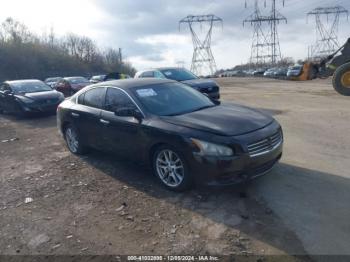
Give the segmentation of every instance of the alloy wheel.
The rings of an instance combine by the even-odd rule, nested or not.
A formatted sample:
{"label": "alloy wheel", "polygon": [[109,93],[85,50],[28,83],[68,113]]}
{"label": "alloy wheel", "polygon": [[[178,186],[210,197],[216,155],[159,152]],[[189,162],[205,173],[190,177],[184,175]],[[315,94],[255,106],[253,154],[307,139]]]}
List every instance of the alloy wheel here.
{"label": "alloy wheel", "polygon": [[76,153],[78,152],[79,144],[77,134],[75,130],[69,127],[66,130],[65,137],[66,135],[66,141],[69,148],[71,152]]}
{"label": "alloy wheel", "polygon": [[181,158],[173,151],[169,149],[165,149],[161,151],[157,154],[156,161],[156,170],[159,177],[165,185],[169,186],[174,188],[177,187],[183,182],[184,178],[184,165],[182,162]]}

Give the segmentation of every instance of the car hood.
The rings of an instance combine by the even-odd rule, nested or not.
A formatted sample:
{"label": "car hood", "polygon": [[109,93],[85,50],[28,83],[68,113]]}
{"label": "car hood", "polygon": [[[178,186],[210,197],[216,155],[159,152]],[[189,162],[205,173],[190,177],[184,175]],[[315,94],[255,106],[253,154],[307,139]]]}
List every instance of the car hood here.
{"label": "car hood", "polygon": [[212,87],[217,86],[217,83],[215,81],[208,79],[192,79],[194,80],[189,80],[181,81],[181,83],[188,85],[188,86],[200,88],[205,87]]}
{"label": "car hood", "polygon": [[22,97],[28,98],[34,101],[39,102],[50,100],[58,100],[61,96],[59,92],[55,91],[47,91],[43,92],[40,92],[28,93],[16,95],[19,99]]}
{"label": "car hood", "polygon": [[243,106],[235,104],[224,104],[177,116],[162,116],[161,119],[172,124],[179,125],[190,128],[225,136],[233,136],[245,134],[265,127],[274,121],[272,117],[264,114],[259,111]]}

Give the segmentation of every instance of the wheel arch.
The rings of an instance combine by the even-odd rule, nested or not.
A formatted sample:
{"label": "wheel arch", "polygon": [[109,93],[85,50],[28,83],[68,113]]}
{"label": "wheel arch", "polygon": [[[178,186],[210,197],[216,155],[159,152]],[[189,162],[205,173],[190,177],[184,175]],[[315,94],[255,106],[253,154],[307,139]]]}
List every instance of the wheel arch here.
{"label": "wheel arch", "polygon": [[64,135],[66,128],[72,124],[70,122],[66,120],[67,121],[65,121],[62,123],[60,129],[61,127],[61,133]]}

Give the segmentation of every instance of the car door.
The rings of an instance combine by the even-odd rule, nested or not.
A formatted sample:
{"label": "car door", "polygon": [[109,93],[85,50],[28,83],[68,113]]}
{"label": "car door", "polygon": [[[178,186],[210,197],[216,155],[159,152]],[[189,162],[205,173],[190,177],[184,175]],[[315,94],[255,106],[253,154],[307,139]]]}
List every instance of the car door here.
{"label": "car door", "polygon": [[104,147],[108,150],[123,156],[129,156],[139,155],[141,136],[140,138],[141,129],[141,125],[138,120],[133,117],[122,117],[115,114],[116,111],[121,108],[131,108],[138,109],[135,103],[125,91],[121,89],[109,87],[107,90],[104,108],[101,114],[101,121],[104,125],[103,131]]}
{"label": "car door", "polygon": [[70,114],[73,122],[78,130],[79,134],[83,140],[85,144],[99,149],[103,148],[101,141],[102,128],[103,126],[101,122],[100,123],[101,110],[103,106],[105,97],[106,88],[102,87],[98,87],[96,88],[90,89],[78,96],[76,105],[72,106]]}

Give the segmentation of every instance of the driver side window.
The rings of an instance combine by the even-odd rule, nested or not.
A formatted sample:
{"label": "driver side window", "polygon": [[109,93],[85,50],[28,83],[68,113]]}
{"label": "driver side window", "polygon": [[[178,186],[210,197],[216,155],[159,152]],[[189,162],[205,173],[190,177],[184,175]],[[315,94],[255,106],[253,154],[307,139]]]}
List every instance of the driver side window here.
{"label": "driver side window", "polygon": [[114,88],[108,88],[107,90],[104,109],[111,112],[115,112],[119,109],[124,108],[137,109],[136,105],[133,102],[124,92],[118,89]]}

